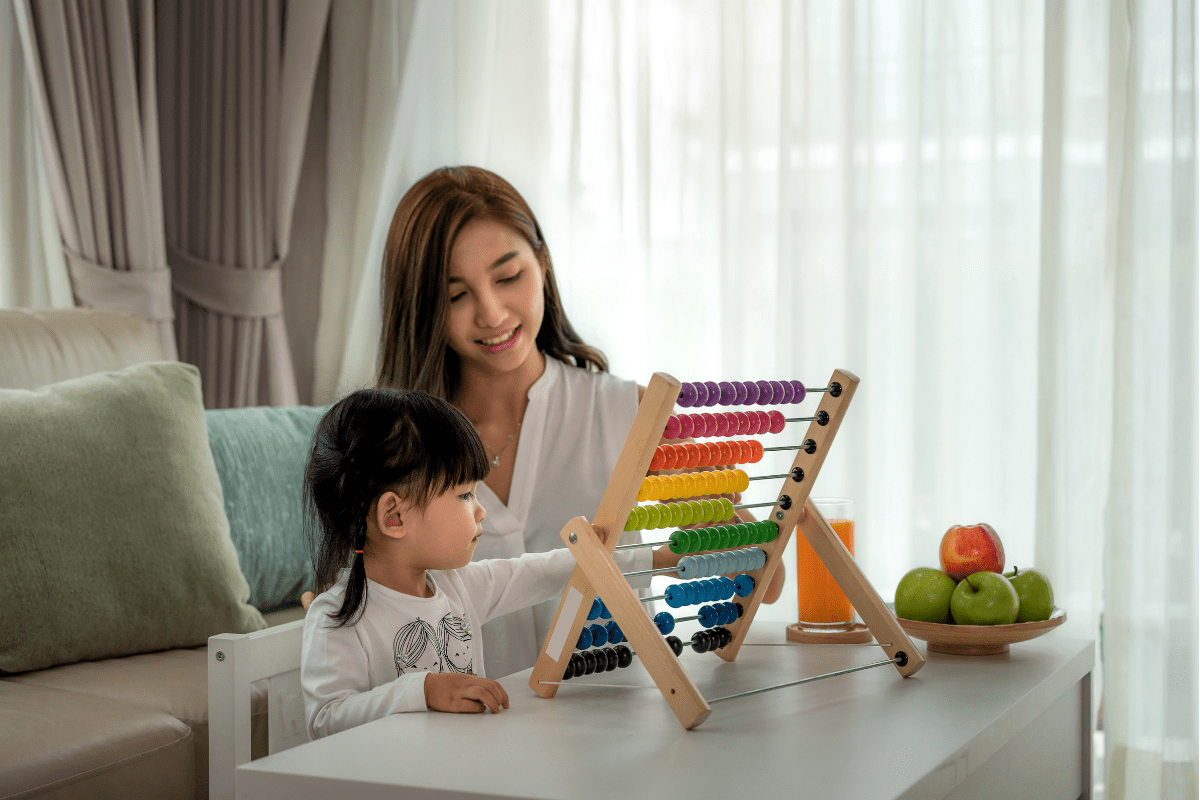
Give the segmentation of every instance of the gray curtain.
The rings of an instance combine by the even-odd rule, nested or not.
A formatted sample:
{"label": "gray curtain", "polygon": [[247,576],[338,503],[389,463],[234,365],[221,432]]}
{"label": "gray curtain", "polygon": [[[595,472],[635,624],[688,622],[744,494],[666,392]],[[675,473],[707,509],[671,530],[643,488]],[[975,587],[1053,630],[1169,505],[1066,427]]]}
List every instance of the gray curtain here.
{"label": "gray curtain", "polygon": [[151,0],[13,0],[56,215],[77,305],[124,310],[144,316],[157,326],[165,356],[175,358],[170,282],[163,231],[163,205],[159,158],[155,74],[154,9]]}
{"label": "gray curtain", "polygon": [[283,313],[281,265],[286,257],[316,71],[328,20],[330,0],[213,0],[209,2],[162,0],[157,4],[158,82],[167,250],[173,280],[175,321],[180,358],[198,365],[202,374],[206,406],[292,405],[298,395]]}

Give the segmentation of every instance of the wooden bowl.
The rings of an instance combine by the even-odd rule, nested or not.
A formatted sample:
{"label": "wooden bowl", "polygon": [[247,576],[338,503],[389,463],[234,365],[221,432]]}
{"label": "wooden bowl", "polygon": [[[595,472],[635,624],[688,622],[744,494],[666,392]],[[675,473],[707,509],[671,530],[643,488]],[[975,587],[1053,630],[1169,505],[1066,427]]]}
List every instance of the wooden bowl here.
{"label": "wooden bowl", "polygon": [[1066,619],[1066,611],[1056,607],[1049,619],[1044,621],[1003,625],[981,626],[931,623],[897,618],[900,625],[910,636],[927,642],[927,651],[959,655],[993,655],[1008,652],[1010,644],[1036,638],[1061,625]]}

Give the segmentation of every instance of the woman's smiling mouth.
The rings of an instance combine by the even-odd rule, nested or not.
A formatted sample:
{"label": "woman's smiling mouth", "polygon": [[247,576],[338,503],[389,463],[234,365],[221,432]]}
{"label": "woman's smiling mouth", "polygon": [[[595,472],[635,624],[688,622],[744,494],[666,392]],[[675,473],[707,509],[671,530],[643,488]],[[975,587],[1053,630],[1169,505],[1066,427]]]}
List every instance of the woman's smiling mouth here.
{"label": "woman's smiling mouth", "polygon": [[508,349],[516,343],[521,327],[519,324],[518,326],[499,335],[476,340],[480,344],[490,353],[497,353]]}

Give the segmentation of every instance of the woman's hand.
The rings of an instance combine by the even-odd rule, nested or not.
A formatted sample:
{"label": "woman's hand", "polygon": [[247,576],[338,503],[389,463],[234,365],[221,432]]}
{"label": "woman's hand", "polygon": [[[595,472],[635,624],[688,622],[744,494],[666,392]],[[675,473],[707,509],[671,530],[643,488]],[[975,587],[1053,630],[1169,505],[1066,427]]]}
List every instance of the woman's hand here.
{"label": "woman's hand", "polygon": [[487,708],[496,714],[509,707],[509,698],[504,688],[496,681],[469,674],[447,673],[426,673],[424,690],[427,707],[432,710],[454,713],[481,713]]}
{"label": "woman's hand", "polygon": [[305,591],[301,597],[301,603],[306,613],[316,596],[312,591]]}

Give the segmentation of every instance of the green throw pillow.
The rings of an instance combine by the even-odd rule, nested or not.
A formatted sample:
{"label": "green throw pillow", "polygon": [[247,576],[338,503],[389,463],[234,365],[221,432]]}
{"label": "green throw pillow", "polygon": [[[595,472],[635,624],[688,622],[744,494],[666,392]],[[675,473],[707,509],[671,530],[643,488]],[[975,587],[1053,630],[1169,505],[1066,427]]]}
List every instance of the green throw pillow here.
{"label": "green throw pillow", "polygon": [[299,603],[302,592],[314,589],[314,578],[306,543],[302,489],[304,472],[316,427],[326,408],[299,406],[280,408],[253,408],[210,410],[206,412],[209,441],[223,489],[224,505],[240,566],[250,585],[249,603],[264,611]]}
{"label": "green throw pillow", "polygon": [[14,673],[88,660],[205,644],[210,635],[225,632],[249,632],[266,627],[260,612],[248,604],[249,588],[239,568],[224,511],[220,484],[208,442],[198,371],[192,364],[156,362],[70,380],[35,390],[0,390],[0,581],[5,599],[0,605],[0,671]]}

